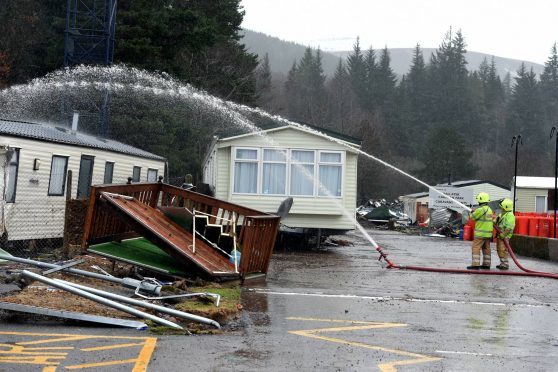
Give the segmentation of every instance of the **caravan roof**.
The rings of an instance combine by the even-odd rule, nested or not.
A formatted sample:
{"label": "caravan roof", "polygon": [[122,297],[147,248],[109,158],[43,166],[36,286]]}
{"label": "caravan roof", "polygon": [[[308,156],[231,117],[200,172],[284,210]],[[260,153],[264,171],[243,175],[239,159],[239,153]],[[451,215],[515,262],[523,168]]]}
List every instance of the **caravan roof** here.
{"label": "caravan roof", "polygon": [[131,155],[156,160],[165,160],[165,158],[126,144],[116,141],[79,132],[73,132],[67,128],[60,127],[43,124],[20,121],[8,120],[0,119],[0,134],[11,136],[41,140],[49,142],[88,147]]}

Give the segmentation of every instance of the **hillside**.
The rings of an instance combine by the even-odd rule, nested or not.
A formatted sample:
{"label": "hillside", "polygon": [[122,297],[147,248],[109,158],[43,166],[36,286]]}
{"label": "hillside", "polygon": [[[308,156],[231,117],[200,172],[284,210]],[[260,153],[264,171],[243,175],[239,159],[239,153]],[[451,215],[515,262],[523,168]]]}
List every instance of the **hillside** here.
{"label": "hillside", "polygon": [[[270,66],[273,72],[286,74],[292,66],[295,60],[300,60],[304,53],[306,46],[274,37],[261,33],[243,29],[244,36],[241,42],[245,44],[250,52],[256,53],[261,57],[268,53],[270,62]],[[397,75],[402,75],[408,72],[409,67],[411,63],[414,47],[410,48],[388,48],[390,53],[391,61],[391,67]],[[322,51],[322,66],[326,75],[331,76],[335,70],[340,58],[346,58],[350,51],[328,52]],[[495,65],[502,79],[509,72],[513,75],[519,68],[523,61],[509,58],[494,56]],[[466,55],[469,70],[476,70],[485,56],[489,61],[493,56],[486,54],[472,51],[468,51]],[[525,62],[528,69],[533,68],[534,72],[538,75],[543,71],[544,66],[542,65],[530,62]],[[423,52],[424,58],[428,61],[435,48],[423,48]]]}

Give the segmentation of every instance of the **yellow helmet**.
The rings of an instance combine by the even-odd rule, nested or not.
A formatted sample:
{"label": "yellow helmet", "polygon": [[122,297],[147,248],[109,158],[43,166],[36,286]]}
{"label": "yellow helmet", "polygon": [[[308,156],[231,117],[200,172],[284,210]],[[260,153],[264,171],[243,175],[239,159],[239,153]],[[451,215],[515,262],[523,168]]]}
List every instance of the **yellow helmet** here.
{"label": "yellow helmet", "polygon": [[489,200],[489,196],[488,194],[484,192],[480,192],[476,197],[476,199],[479,204],[483,203],[487,203],[491,200]]}
{"label": "yellow helmet", "polygon": [[513,209],[513,204],[512,200],[506,198],[501,201],[500,206],[504,211],[512,211]]}

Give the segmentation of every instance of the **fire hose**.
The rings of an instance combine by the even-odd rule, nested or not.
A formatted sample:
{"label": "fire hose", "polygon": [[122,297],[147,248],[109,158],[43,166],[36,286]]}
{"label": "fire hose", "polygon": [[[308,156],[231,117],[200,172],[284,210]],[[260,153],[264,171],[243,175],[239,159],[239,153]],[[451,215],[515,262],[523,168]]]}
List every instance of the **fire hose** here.
{"label": "fire hose", "polygon": [[[398,265],[389,260],[386,254],[378,244],[376,249],[380,255],[378,261],[385,260],[388,269],[393,269],[410,270],[432,272],[454,273],[461,274],[501,275],[514,276],[541,277],[554,279],[558,279],[558,274],[535,271],[524,268],[517,259],[512,249],[508,238],[504,238],[503,241],[507,251],[514,262],[522,272],[497,271],[483,270],[453,269],[413,266],[408,266]],[[501,234],[501,230],[496,226],[495,228],[498,234]]]}

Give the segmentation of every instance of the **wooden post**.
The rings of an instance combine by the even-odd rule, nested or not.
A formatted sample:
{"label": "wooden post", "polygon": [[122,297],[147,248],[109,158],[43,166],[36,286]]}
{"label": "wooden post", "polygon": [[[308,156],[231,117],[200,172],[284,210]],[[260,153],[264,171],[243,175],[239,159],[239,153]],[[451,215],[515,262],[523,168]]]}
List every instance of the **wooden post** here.
{"label": "wooden post", "polygon": [[69,212],[70,208],[69,207],[71,199],[72,191],[72,170],[67,170],[66,193],[65,203],[64,222],[63,246],[63,254],[65,258],[69,258],[70,251],[69,246],[69,239],[70,241],[69,232]]}

